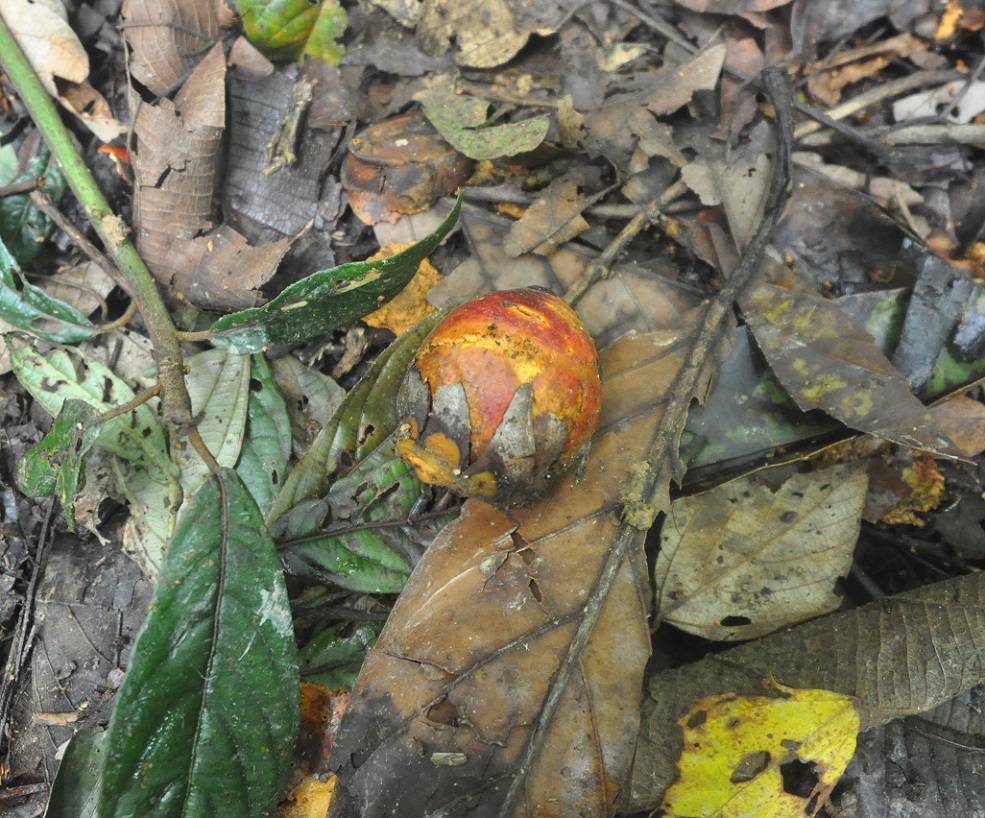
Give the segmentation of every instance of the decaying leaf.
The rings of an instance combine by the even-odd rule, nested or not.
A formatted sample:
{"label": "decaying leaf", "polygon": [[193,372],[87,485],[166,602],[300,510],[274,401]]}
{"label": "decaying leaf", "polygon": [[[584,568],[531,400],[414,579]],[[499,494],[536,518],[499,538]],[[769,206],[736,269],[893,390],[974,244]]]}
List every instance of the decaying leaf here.
{"label": "decaying leaf", "polygon": [[629,788],[619,807],[624,812],[654,809],[677,776],[677,763],[684,745],[679,721],[701,698],[726,692],[746,696],[762,695],[764,681],[771,677],[790,687],[822,689],[858,698],[861,728],[865,730],[900,717],[928,710],[985,681],[981,659],[985,629],[985,574],[978,573],[879,600],[855,610],[830,615],[708,657],[697,662],[655,674],[648,680],[642,715],[641,730]]}
{"label": "decaying leaf", "polygon": [[868,479],[863,466],[839,466],[789,478],[776,492],[752,478],[744,478],[701,495],[675,500],[665,520],[655,570],[658,616],[675,626],[710,640],[752,639],[836,609],[842,600],[835,585],[850,569],[857,540]]}
{"label": "decaying leaf", "polygon": [[183,0],[161,3],[154,0],[125,0],[122,8],[123,30],[131,50],[129,69],[134,78],[158,96],[164,96],[182,84],[202,58],[219,39],[218,3]]}
{"label": "decaying leaf", "polygon": [[[679,722],[684,731],[684,752],[680,761],[681,778],[668,790],[662,808],[667,818],[702,815],[724,818],[809,818],[823,807],[854,752],[860,723],[854,698],[822,690],[796,690],[779,685],[776,696],[745,697],[726,694],[704,698]],[[810,767],[813,788],[802,787],[791,771],[800,766]]]}
{"label": "decaying leaf", "polygon": [[760,283],[751,288],[741,301],[746,319],[777,377],[802,410],[821,409],[851,428],[908,446],[951,456],[956,454],[953,443],[940,433],[928,410],[912,393],[909,384],[889,362],[869,334],[860,328],[841,310],[815,293],[804,290],[789,290],[772,284]]}
{"label": "decaying leaf", "polygon": [[[650,648],[646,622],[648,593],[642,549],[633,551],[627,560],[608,564],[607,555],[620,529],[620,492],[653,438],[662,413],[662,387],[672,382],[688,345],[678,332],[624,338],[602,353],[605,390],[602,420],[582,475],[569,475],[549,499],[504,513],[477,499],[467,502],[458,521],[445,528],[423,557],[404,590],[359,677],[330,761],[340,777],[332,816],[423,815],[438,811],[457,816],[603,814],[607,814],[627,772],[626,744],[635,732],[640,675]],[[553,681],[588,610],[602,610],[573,674],[558,688]],[[616,572],[607,598],[592,597],[604,571]],[[551,721],[540,717],[547,698],[560,696]]]}
{"label": "decaying leaf", "polygon": [[293,238],[254,247],[227,224],[203,235],[211,225],[217,156],[225,124],[225,68],[222,47],[218,44],[198,65],[173,100],[163,99],[156,105],[141,105],[134,126],[139,148],[134,158],[135,190],[135,225],[139,248],[156,278],[178,296],[207,309],[233,309],[254,306],[259,298],[258,289],[272,276]]}

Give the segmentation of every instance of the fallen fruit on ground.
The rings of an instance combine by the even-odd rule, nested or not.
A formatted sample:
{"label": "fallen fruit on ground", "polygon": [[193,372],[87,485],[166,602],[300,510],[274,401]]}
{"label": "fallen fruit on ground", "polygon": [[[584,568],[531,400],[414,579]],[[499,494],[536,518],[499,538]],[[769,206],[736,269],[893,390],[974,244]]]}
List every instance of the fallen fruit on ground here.
{"label": "fallen fruit on ground", "polygon": [[595,344],[573,310],[561,299],[542,289],[525,288],[486,294],[451,311],[424,341],[404,382],[399,399],[403,438],[397,443],[398,454],[414,468],[421,481],[449,488],[471,497],[482,497],[503,505],[513,505],[540,495],[556,476],[567,470],[587,448],[601,410],[601,385]]}

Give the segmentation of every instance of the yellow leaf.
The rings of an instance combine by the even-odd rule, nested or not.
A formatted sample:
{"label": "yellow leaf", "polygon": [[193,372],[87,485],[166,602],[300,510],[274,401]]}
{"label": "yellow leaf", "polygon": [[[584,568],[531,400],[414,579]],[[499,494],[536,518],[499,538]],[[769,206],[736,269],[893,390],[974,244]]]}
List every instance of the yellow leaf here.
{"label": "yellow leaf", "polygon": [[822,690],[799,690],[776,685],[781,697],[744,697],[728,694],[703,698],[680,723],[684,731],[684,751],[679,763],[680,779],[667,791],[662,808],[666,816],[686,816],[694,818],[798,818],[814,815],[824,804],[854,753],[860,723],[855,698]]}
{"label": "yellow leaf", "polygon": [[[412,280],[396,297],[376,311],[364,317],[363,321],[373,327],[390,329],[398,336],[437,310],[426,299],[427,292],[442,278],[437,270],[425,258]],[[387,258],[407,248],[409,244],[394,244],[388,245],[369,258],[370,261]]]}

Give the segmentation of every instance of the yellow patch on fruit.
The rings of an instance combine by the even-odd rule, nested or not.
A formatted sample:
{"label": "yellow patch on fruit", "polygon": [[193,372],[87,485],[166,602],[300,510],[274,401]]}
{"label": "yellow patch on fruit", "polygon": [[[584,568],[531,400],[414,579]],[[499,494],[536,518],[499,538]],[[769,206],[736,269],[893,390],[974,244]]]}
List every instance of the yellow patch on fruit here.
{"label": "yellow patch on fruit", "polygon": [[[802,818],[815,815],[827,799],[854,753],[860,724],[855,698],[822,690],[796,689],[775,685],[780,697],[743,697],[729,694],[705,697],[680,723],[684,731],[684,751],[679,762],[680,778],[667,792],[662,807],[666,817],[712,818]],[[784,781],[793,782],[788,792]]]}

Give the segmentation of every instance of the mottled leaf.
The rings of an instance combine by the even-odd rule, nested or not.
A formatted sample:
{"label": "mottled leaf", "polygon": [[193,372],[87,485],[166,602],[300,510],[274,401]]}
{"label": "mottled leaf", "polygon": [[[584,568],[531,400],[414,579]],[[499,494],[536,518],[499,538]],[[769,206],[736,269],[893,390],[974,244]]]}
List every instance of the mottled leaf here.
{"label": "mottled leaf", "polygon": [[287,594],[276,551],[251,496],[234,471],[222,471],[225,488],[212,476],[185,507],[167,552],[150,613],[137,638],[109,727],[108,750],[98,813],[101,818],[147,815],[189,818],[255,818],[277,802],[288,775],[299,723],[297,652]]}
{"label": "mottled leaf", "polygon": [[48,295],[44,290],[25,281],[16,262],[0,238],[0,318],[12,326],[48,341],[59,343],[73,343],[86,340],[96,335],[97,330],[88,318],[66,302]]}
{"label": "mottled leaf", "polygon": [[254,355],[251,360],[247,416],[243,442],[236,468],[264,516],[269,512],[274,499],[286,479],[292,444],[291,427],[286,402],[278,389],[266,359],[261,355]]}
{"label": "mottled leaf", "polygon": [[836,584],[849,573],[858,536],[868,481],[864,467],[837,466],[808,474],[794,475],[775,491],[749,476],[700,495],[675,500],[661,530],[661,546],[654,569],[658,617],[681,629],[712,640],[750,639],[834,610],[842,601]]}
{"label": "mottled leaf", "polygon": [[262,307],[242,311],[222,317],[212,325],[212,341],[216,346],[229,347],[239,352],[256,352],[273,344],[298,342],[346,325],[371,312],[400,292],[413,277],[423,259],[438,246],[457,221],[461,202],[460,197],[449,215],[433,233],[403,252],[377,262],[355,262],[313,274],[286,288],[275,298]]}
{"label": "mottled leaf", "polygon": [[788,290],[771,284],[760,283],[754,287],[741,299],[744,315],[777,377],[802,410],[821,409],[851,428],[908,446],[951,456],[957,455],[953,445],[938,429],[927,409],[912,393],[908,381],[895,370],[869,334],[857,326],[845,313],[813,292]]}
{"label": "mottled leaf", "polygon": [[[854,753],[860,723],[855,698],[822,690],[797,690],[780,686],[774,696],[741,697],[730,694],[705,697],[679,722],[684,731],[685,746],[680,762],[681,778],[668,790],[662,809],[666,816],[714,815],[723,818],[764,815],[774,818],[809,818],[823,807]],[[813,787],[789,787],[784,768],[809,767]]]}
{"label": "mottled leaf", "polygon": [[[47,215],[38,209],[26,192],[8,195],[0,199],[0,245],[6,245],[17,264],[25,266],[30,265],[54,230],[54,224]],[[0,170],[0,185],[6,186],[32,180],[53,202],[59,202],[66,186],[66,181],[58,164],[51,159],[49,151],[43,146],[20,174],[5,174]],[[6,272],[8,261],[0,255],[0,264]],[[14,169],[18,165],[15,158]]]}
{"label": "mottled leaf", "polygon": [[982,636],[985,631],[985,574],[977,573],[878,600],[855,610],[829,615],[671,670],[654,673],[647,682],[639,739],[630,784],[618,807],[624,812],[650,811],[660,804],[666,790],[678,776],[677,763],[684,743],[679,721],[702,697],[726,693],[748,696],[762,695],[764,682],[770,678],[790,687],[823,689],[857,698],[862,731],[901,717],[929,710],[984,682],[985,674],[981,660]]}

